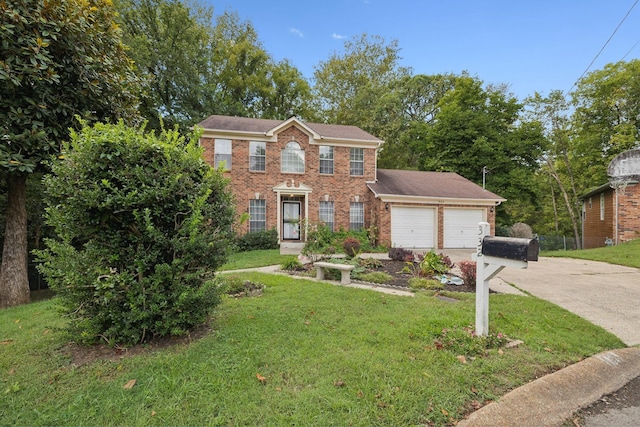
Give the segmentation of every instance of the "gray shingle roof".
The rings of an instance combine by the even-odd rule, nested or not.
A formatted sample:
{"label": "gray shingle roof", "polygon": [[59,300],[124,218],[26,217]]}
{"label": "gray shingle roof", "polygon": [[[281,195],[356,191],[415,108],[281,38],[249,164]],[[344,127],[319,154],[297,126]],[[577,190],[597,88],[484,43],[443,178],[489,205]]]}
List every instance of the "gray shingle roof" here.
{"label": "gray shingle roof", "polygon": [[453,172],[414,171],[400,170],[378,169],[376,182],[368,184],[370,189],[377,195],[391,195],[421,197],[466,199],[487,200],[504,201],[505,199],[483,188],[469,180]]}
{"label": "gray shingle roof", "polygon": [[[263,134],[285,122],[281,120],[261,119],[229,116],[212,115],[197,125],[207,130],[253,132]],[[305,125],[323,137],[337,139],[346,139],[379,142],[383,142],[378,138],[355,126],[325,124],[304,122],[300,121]]]}

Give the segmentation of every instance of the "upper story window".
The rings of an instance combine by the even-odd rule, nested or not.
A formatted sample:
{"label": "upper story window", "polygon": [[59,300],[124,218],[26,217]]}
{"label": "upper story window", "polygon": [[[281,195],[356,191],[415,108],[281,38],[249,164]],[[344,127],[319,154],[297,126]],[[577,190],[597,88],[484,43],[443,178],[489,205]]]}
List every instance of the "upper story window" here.
{"label": "upper story window", "polygon": [[255,171],[264,172],[266,168],[266,143],[262,142],[250,141],[250,171]]}
{"label": "upper story window", "polygon": [[320,168],[320,174],[334,174],[334,146],[319,146]]}
{"label": "upper story window", "polygon": [[350,148],[350,175],[355,176],[364,176],[364,157],[363,148]]}
{"label": "upper story window", "polygon": [[284,173],[305,173],[305,153],[297,142],[291,140],[281,152],[281,171]]}
{"label": "upper story window", "polygon": [[217,168],[224,164],[224,170],[231,170],[232,164],[232,141],[227,139],[215,139],[214,154],[214,168],[218,169]]}

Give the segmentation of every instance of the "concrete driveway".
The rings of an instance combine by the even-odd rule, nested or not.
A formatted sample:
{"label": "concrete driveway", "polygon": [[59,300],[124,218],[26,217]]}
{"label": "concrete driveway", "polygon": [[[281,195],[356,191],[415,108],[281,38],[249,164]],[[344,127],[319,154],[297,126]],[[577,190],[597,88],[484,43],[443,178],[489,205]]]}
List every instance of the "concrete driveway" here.
{"label": "concrete driveway", "polygon": [[[599,262],[562,258],[540,257],[539,262],[529,262],[527,269],[504,268],[490,283],[490,288],[500,292],[510,292],[508,284],[512,285],[512,291],[523,290],[535,296],[558,305],[613,333],[629,346],[640,344],[640,269],[625,267]],[[453,252],[450,256],[452,260],[471,259],[471,255],[468,250]]]}

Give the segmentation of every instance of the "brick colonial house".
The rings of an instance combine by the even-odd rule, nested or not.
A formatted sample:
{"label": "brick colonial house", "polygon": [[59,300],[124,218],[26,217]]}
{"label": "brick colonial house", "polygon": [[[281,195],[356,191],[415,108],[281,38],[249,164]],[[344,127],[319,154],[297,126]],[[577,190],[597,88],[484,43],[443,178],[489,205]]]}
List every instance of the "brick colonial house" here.
{"label": "brick colonial house", "polygon": [[616,244],[640,238],[640,186],[637,181],[633,181],[624,186],[618,187],[617,191],[608,183],[593,190],[581,196],[583,220],[582,231],[582,244],[585,249],[605,246],[609,244]]}
{"label": "brick colonial house", "polygon": [[382,141],[357,127],[304,122],[294,117],[284,121],[222,116],[213,115],[198,124],[203,130],[200,142],[205,160],[215,167],[224,167],[237,203],[238,214],[248,214],[250,220],[241,225],[240,233],[275,228],[278,232],[280,244],[294,247],[304,245],[306,229],[300,225],[324,221],[332,230],[371,228],[377,232],[378,243],[389,246],[428,249],[477,247],[477,222],[486,221],[495,229],[495,207],[505,200],[454,173],[387,170],[377,168],[377,154],[383,145]]}

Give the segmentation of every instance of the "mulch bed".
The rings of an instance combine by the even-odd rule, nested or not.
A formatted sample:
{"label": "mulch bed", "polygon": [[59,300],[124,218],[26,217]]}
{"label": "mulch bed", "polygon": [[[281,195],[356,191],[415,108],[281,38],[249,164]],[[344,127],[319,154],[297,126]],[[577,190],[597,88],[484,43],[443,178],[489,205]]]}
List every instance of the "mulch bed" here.
{"label": "mulch bed", "polygon": [[[413,277],[411,274],[401,272],[407,264],[403,261],[389,260],[379,260],[382,265],[382,267],[374,269],[367,269],[367,272],[384,272],[390,275],[393,279],[386,283],[382,284],[375,284],[375,286],[384,286],[403,289],[409,289],[408,281]],[[475,292],[475,287],[470,286],[464,285],[445,285],[444,291],[457,292]],[[304,273],[309,275],[315,277],[315,270],[311,264],[306,264]],[[294,275],[301,273],[299,272],[289,272]],[[352,281],[357,282],[357,280]]]}

